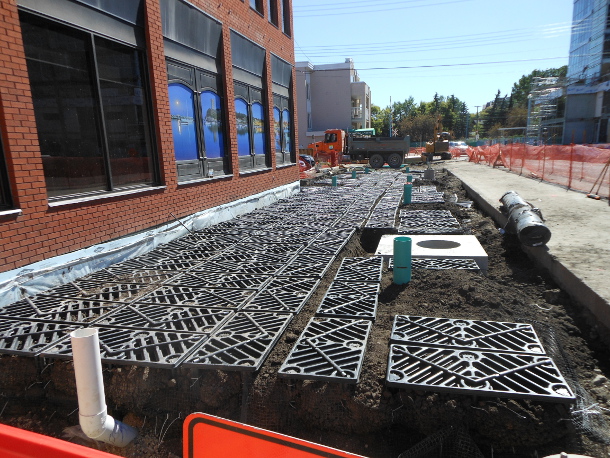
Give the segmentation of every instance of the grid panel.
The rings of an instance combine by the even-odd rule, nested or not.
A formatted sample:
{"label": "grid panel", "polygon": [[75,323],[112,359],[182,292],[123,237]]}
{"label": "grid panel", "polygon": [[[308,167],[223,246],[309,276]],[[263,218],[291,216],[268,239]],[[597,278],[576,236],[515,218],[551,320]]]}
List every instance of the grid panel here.
{"label": "grid panel", "polygon": [[353,320],[312,318],[278,371],[279,377],[320,380],[349,383],[357,383],[360,375],[368,337],[372,323],[366,320]]}

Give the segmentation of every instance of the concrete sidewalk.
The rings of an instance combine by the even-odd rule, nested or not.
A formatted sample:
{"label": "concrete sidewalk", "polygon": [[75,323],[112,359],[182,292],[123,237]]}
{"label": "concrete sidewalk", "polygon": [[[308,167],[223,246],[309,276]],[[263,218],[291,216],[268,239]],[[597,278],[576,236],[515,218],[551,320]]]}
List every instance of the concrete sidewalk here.
{"label": "concrete sidewalk", "polygon": [[552,235],[545,247],[523,247],[530,256],[547,268],[558,285],[576,301],[589,309],[605,328],[598,331],[610,342],[610,207],[606,200],[598,201],[588,198],[585,194],[515,174],[506,170],[463,161],[448,161],[443,164],[444,169],[461,180],[470,197],[502,227],[506,222],[506,217],[499,211],[500,199],[506,191],[515,191],[533,206],[539,208]]}

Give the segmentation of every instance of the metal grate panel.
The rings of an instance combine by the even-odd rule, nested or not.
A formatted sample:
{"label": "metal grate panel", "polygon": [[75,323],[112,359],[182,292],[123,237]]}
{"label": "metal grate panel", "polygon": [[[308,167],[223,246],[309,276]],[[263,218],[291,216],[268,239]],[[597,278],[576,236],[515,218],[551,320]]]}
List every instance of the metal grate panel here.
{"label": "metal grate panel", "polygon": [[529,354],[492,352],[428,347],[424,346],[394,344],[390,346],[390,351],[386,381],[389,386],[410,389],[511,398],[523,398],[566,403],[572,402],[575,398],[568,385],[553,362],[549,357]]}
{"label": "metal grate panel", "polygon": [[380,287],[379,283],[355,282],[343,282],[334,280],[323,299],[316,313],[317,316],[322,316],[340,318],[369,319],[374,320],[375,318]]}
{"label": "metal grate panel", "polygon": [[321,380],[349,383],[357,383],[359,379],[368,337],[372,323],[366,320],[356,320],[312,318],[278,371],[278,376],[289,378]]}
{"label": "metal grate panel", "polygon": [[166,282],[166,284],[180,286],[204,288],[233,288],[258,290],[272,278],[268,275],[259,275],[235,273],[203,272],[204,271],[191,271],[172,278]]}
{"label": "metal grate panel", "polygon": [[335,277],[335,281],[363,281],[380,282],[381,280],[383,264],[383,258],[376,256],[374,257],[364,257],[344,258],[339,268]]}
{"label": "metal grate panel", "polygon": [[209,334],[215,330],[233,313],[229,310],[199,307],[183,307],[140,304],[126,306],[97,320],[94,324],[98,325],[166,331],[201,333]]}
{"label": "metal grate panel", "polygon": [[475,350],[494,350],[494,351],[527,353],[543,355],[545,351],[531,324],[488,321],[397,315],[394,320],[391,337],[393,343],[433,346],[439,346],[445,348],[467,348]]}
{"label": "metal grate panel", "polygon": [[96,272],[85,277],[83,277],[83,280],[107,283],[140,283],[151,284],[163,282],[178,274],[178,272],[168,271],[163,271],[139,269],[133,269],[109,267]]}
{"label": "metal grate panel", "polygon": [[[480,268],[474,259],[453,259],[431,258],[412,258],[411,265],[412,269],[420,269],[443,270],[450,269],[478,271]],[[393,257],[388,258],[388,269],[393,270]]]}
{"label": "metal grate panel", "polygon": [[30,321],[10,320],[5,318],[0,321],[0,353],[27,356],[33,356],[50,344],[64,337],[72,331],[79,328],[81,326],[44,322],[34,322]]}
{"label": "metal grate panel", "polygon": [[216,259],[209,261],[199,265],[193,269],[193,272],[207,272],[230,273],[241,274],[264,275],[272,275],[276,273],[284,267],[286,263],[273,263],[254,261],[240,261],[216,258]]}
{"label": "metal grate panel", "polygon": [[401,210],[400,215],[400,223],[398,229],[400,233],[416,234],[420,233],[427,234],[435,234],[462,233],[463,231],[457,219],[452,216],[450,211],[440,210],[429,210],[431,211],[421,210],[407,211]]}
{"label": "metal grate panel", "polygon": [[[294,254],[304,247],[303,243],[298,244],[281,242],[275,243],[261,243],[260,241],[256,243],[237,243],[231,250],[232,253],[243,254],[263,254],[292,255]],[[293,238],[292,242],[294,242]]]}
{"label": "metal grate panel", "polygon": [[178,257],[177,258],[159,257],[151,255],[145,255],[133,260],[121,263],[122,266],[149,269],[173,271],[180,271],[188,269],[208,259],[209,257],[201,259],[186,259]]}
{"label": "metal grate panel", "polygon": [[[101,357],[103,363],[137,365],[164,368],[171,368],[176,367],[181,358],[203,343],[208,337],[207,335],[187,333],[167,332],[152,330],[126,330],[119,328],[96,326],[99,330],[100,350]],[[63,358],[72,358],[71,338],[67,337],[51,345],[39,354],[46,357]]]}
{"label": "metal grate panel", "polygon": [[156,289],[135,303],[143,303],[185,306],[209,307],[233,309],[237,309],[243,305],[255,292],[255,290],[249,290],[213,288],[197,288],[178,286],[171,286],[167,285]]}
{"label": "metal grate panel", "polygon": [[403,210],[405,209],[399,211],[399,217],[402,219],[438,219],[453,218],[451,211],[447,210]]}
{"label": "metal grate panel", "polygon": [[51,321],[61,323],[87,323],[93,321],[110,312],[111,312],[124,305],[123,303],[85,299],[65,299],[58,297],[38,295],[32,298],[28,298],[0,308],[0,317],[30,320],[38,320]]}
{"label": "metal grate panel", "polygon": [[444,193],[440,192],[433,192],[417,193],[413,192],[411,198],[411,204],[416,203],[444,203]]}
{"label": "metal grate panel", "polygon": [[314,278],[306,278],[280,277],[273,280],[248,303],[243,308],[244,311],[263,311],[268,312],[299,313],[321,280]]}
{"label": "metal grate panel", "polygon": [[264,313],[260,312],[238,312],[206,341],[182,362],[182,366],[188,367],[243,371],[257,371],[261,366],[271,350],[292,319],[293,314]]}
{"label": "metal grate panel", "polygon": [[125,283],[108,285],[107,283],[91,281],[77,280],[54,288],[45,292],[45,295],[52,296],[57,296],[67,298],[80,298],[94,300],[98,300],[128,302],[136,298],[142,294],[147,285],[145,284],[133,284]]}
{"label": "metal grate panel", "polygon": [[329,268],[335,258],[333,255],[299,255],[283,267],[277,274],[281,276],[304,277],[322,277]]}

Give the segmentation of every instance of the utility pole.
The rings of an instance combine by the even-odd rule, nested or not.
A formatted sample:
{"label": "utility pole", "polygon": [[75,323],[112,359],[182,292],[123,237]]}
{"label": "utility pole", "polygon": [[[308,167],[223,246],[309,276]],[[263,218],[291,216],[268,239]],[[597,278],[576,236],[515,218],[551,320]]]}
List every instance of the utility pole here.
{"label": "utility pole", "polygon": [[479,138],[479,107],[481,106],[474,106],[477,108],[476,121],[475,140],[476,141],[478,142]]}
{"label": "utility pole", "polygon": [[389,120],[389,137],[392,137],[392,133],[393,127],[392,122],[393,118],[392,107],[392,99],[390,95],[390,101]]}

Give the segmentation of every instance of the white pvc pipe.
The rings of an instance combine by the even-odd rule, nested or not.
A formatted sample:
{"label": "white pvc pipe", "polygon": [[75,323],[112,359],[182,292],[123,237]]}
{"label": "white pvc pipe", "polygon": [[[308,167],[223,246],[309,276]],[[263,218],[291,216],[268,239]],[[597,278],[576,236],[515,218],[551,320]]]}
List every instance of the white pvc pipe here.
{"label": "white pvc pipe", "polygon": [[79,423],[84,433],[90,438],[121,447],[127,446],[137,435],[137,431],[133,428],[118,421],[108,414],[105,400],[98,332],[96,328],[77,329],[70,333],[73,355],[79,411]]}

